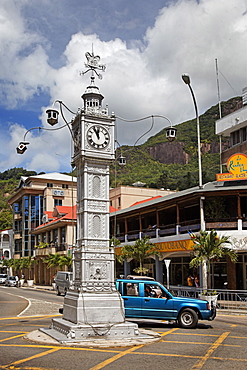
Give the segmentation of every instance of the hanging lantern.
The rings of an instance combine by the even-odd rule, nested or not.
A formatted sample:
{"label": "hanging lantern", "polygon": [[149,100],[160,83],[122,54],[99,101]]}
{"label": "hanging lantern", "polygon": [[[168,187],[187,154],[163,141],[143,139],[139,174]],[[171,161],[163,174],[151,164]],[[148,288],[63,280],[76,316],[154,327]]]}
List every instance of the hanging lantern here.
{"label": "hanging lantern", "polygon": [[27,145],[30,143],[28,142],[20,142],[17,148],[16,149],[18,154],[23,154],[27,149]]}
{"label": "hanging lantern", "polygon": [[118,160],[119,165],[123,166],[126,165],[126,157],[122,156],[122,153],[119,158],[119,162]]}
{"label": "hanging lantern", "polygon": [[57,110],[53,109],[48,109],[47,111],[46,109],[47,117],[47,122],[52,126],[58,123],[58,118],[59,112]]}
{"label": "hanging lantern", "polygon": [[170,127],[166,129],[166,137],[170,142],[174,141],[176,137],[176,133],[177,129],[173,127]]}

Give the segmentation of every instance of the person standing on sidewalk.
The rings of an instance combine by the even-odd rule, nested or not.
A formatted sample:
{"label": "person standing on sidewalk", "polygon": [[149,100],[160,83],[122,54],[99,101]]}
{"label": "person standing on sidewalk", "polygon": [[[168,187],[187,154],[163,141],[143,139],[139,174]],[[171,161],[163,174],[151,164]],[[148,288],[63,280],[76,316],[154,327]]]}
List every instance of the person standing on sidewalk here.
{"label": "person standing on sidewalk", "polygon": [[15,277],[16,281],[16,287],[19,287],[19,278],[17,274],[16,275]]}

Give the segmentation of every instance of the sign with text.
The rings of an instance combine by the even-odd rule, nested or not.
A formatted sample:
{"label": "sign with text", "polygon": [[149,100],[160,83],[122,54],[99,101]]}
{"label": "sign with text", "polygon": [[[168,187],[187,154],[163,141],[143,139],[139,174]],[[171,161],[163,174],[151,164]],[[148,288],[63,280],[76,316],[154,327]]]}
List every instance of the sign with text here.
{"label": "sign with text", "polygon": [[227,170],[230,172],[226,173],[216,174],[216,181],[221,181],[244,180],[247,179],[247,156],[244,154],[238,153],[233,155],[228,159],[227,164]]}
{"label": "sign with text", "polygon": [[[158,251],[162,253],[162,252],[166,253],[167,252],[189,251],[193,250],[194,243],[193,242],[191,239],[187,239],[185,240],[177,240],[166,242],[154,243],[156,246]],[[121,246],[119,246],[114,248],[116,256],[117,255],[121,255]],[[166,261],[170,261],[168,260],[163,260]]]}

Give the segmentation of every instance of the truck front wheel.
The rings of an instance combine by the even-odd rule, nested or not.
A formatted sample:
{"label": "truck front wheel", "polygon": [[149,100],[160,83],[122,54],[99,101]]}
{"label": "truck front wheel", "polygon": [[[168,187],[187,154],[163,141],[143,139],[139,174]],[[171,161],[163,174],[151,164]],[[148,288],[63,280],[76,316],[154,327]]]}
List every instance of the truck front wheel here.
{"label": "truck front wheel", "polygon": [[196,327],[198,322],[198,318],[197,314],[194,310],[187,308],[183,310],[182,310],[179,315],[178,318],[178,322],[181,327],[186,328],[194,328]]}

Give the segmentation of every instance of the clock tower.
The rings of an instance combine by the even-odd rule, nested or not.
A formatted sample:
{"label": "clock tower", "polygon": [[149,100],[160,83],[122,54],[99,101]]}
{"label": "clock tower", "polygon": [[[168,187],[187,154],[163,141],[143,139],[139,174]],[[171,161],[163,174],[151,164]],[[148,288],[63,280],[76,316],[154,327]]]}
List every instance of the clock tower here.
{"label": "clock tower", "polygon": [[109,170],[110,164],[115,157],[114,142],[114,136],[115,118],[114,114],[109,115],[108,107],[102,108],[103,96],[95,85],[95,75],[101,77],[98,71],[104,71],[105,67],[99,64],[100,57],[86,52],[87,62],[86,67],[91,71],[91,82],[82,96],[83,102],[83,107],[72,121],[72,134],[74,145],[74,151],[71,163],[77,168],[77,244],[73,249],[73,283],[64,300],[63,317],[53,319],[51,329],[44,331],[61,342],[80,342],[89,338],[130,339],[141,337],[137,325],[129,322],[125,322],[124,305],[121,296],[115,287],[114,276],[114,248],[110,247],[109,234]]}

